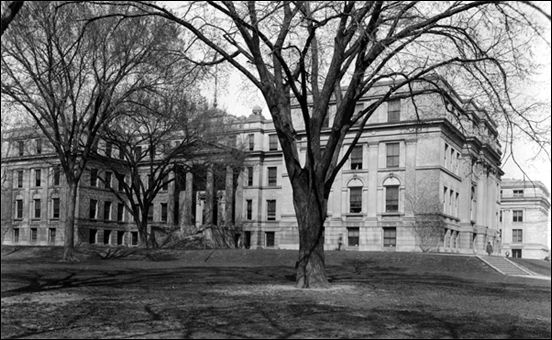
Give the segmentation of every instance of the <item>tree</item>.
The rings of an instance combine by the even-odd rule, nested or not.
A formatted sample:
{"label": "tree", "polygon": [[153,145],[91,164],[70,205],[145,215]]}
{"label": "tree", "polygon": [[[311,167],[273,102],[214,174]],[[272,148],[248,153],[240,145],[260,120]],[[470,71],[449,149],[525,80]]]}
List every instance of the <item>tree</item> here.
{"label": "tree", "polygon": [[1,16],[1,35],[3,35],[5,31],[8,27],[19,11],[22,7],[25,1],[2,1],[2,10],[3,12]]}
{"label": "tree", "polygon": [[[66,200],[64,259],[73,260],[75,208],[77,187],[99,133],[105,125],[120,113],[122,107],[133,94],[151,89],[158,85],[157,75],[166,68],[169,39],[174,33],[169,24],[153,18],[138,18],[132,21],[108,16],[115,8],[110,6],[98,7],[83,3],[61,5],[51,2],[31,2],[25,5],[11,25],[10,30],[2,39],[2,99],[11,101],[31,116],[55,150],[67,181]],[[106,19],[87,21],[82,19],[106,14]],[[132,9],[127,9],[126,14],[132,16]]]}
{"label": "tree", "polygon": [[[220,60],[226,61],[246,76],[263,93],[279,138],[293,192],[294,207],[298,221],[300,244],[296,281],[298,287],[327,287],[328,283],[324,268],[323,229],[331,186],[359,138],[368,119],[384,103],[406,89],[409,97],[432,93],[440,94],[449,104],[446,108],[456,117],[468,116],[469,107],[450,92],[455,91],[477,103],[496,119],[500,116],[508,127],[524,130],[543,149],[551,143],[536,132],[528,111],[519,108],[511,96],[512,85],[524,78],[528,72],[525,56],[530,46],[531,39],[543,29],[535,23],[532,16],[543,14],[550,20],[550,15],[533,3],[471,2],[434,3],[420,2],[253,2],[208,1],[190,3],[178,13],[153,3],[126,2],[126,5],[139,9],[144,14],[156,15],[177,23],[194,35],[199,43],[198,55],[203,56],[205,50],[214,51]],[[362,97],[370,93],[383,80],[391,84],[360,112],[355,111],[355,103]],[[325,119],[330,115],[329,107],[335,101],[336,109],[329,131],[323,130]],[[298,143],[306,143],[306,161],[302,165],[298,150]],[[292,119],[292,104],[298,104],[299,121]],[[347,133],[356,136],[350,145],[343,145]],[[305,129],[306,139],[299,142],[297,130]]]}
{"label": "tree", "polygon": [[445,224],[442,208],[443,204],[438,199],[438,190],[431,191],[429,185],[418,185],[413,192],[407,193],[406,201],[409,205],[411,210],[414,215],[414,220],[412,226],[415,236],[417,245],[422,252],[427,252],[438,251],[440,246],[442,246],[445,233],[446,223]]}

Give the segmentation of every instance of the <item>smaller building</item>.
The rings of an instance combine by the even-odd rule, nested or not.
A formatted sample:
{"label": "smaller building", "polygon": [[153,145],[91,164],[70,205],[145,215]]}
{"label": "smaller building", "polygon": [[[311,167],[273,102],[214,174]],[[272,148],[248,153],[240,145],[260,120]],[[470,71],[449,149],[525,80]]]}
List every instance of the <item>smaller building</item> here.
{"label": "smaller building", "polygon": [[528,181],[512,179],[503,179],[501,193],[501,208],[499,214],[499,222],[502,232],[502,254],[518,258],[543,259],[549,255],[548,240],[548,217],[550,208],[549,193],[546,187],[539,181]]}

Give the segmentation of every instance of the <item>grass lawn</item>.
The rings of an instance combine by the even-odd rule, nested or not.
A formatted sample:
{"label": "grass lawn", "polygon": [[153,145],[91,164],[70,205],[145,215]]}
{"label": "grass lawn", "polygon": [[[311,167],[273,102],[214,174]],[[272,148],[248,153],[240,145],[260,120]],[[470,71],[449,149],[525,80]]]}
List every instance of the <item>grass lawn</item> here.
{"label": "grass lawn", "polygon": [[515,258],[508,258],[518,264],[527,268],[535,273],[546,276],[551,276],[551,262],[542,260],[531,259]]}
{"label": "grass lawn", "polygon": [[61,248],[15,248],[3,247],[2,252],[1,321],[3,338],[260,338],[549,338],[551,334],[551,281],[501,276],[474,257],[382,252],[326,252],[327,271],[333,287],[327,290],[300,290],[294,288],[294,268],[297,252],[278,250],[211,250],[143,252],[119,259],[103,260],[91,255],[80,254],[82,261],[75,264],[60,263]]}

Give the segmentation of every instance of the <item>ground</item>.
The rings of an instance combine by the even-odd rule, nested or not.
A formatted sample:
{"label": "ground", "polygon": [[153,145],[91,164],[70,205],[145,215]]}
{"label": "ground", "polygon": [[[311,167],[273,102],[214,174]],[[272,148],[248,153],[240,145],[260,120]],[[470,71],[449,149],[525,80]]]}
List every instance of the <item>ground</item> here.
{"label": "ground", "polygon": [[550,281],[501,276],[474,257],[384,252],[326,252],[327,271],[333,287],[328,290],[302,290],[294,288],[294,268],[297,252],[277,250],[212,250],[143,252],[118,259],[105,259],[81,253],[79,263],[60,263],[61,248],[2,248],[2,338],[282,338],[549,338],[551,334]]}

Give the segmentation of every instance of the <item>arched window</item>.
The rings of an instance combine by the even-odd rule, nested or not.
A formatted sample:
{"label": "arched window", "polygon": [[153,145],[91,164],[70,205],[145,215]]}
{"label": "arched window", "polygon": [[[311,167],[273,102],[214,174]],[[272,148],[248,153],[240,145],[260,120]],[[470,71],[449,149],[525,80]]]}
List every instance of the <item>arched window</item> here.
{"label": "arched window", "polygon": [[388,177],[383,184],[384,188],[385,200],[385,212],[390,212],[390,213],[399,211],[399,193],[400,181],[395,177]]}
{"label": "arched window", "polygon": [[363,183],[358,179],[353,179],[348,183],[349,191],[349,213],[362,213],[362,193]]}

